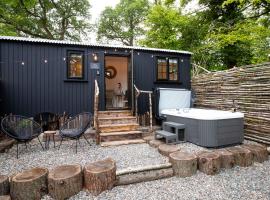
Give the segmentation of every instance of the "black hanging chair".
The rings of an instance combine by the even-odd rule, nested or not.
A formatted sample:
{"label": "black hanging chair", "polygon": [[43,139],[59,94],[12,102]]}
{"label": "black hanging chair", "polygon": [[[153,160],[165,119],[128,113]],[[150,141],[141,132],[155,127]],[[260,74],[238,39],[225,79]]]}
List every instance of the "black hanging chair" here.
{"label": "black hanging chair", "polygon": [[8,116],[3,118],[1,122],[1,126],[2,130],[7,136],[16,140],[17,142],[17,159],[18,157],[19,148],[18,145],[20,143],[24,143],[27,149],[27,143],[34,139],[34,138],[38,138],[38,140],[43,150],[45,150],[44,149],[40,140],[38,136],[41,134],[42,130],[41,126],[36,122],[27,117],[16,115],[10,115]]}
{"label": "black hanging chair", "polygon": [[90,146],[91,146],[90,142],[87,139],[84,134],[87,129],[92,123],[92,117],[91,113],[85,112],[83,112],[73,117],[65,122],[60,128],[59,132],[61,137],[61,141],[59,146],[59,150],[60,149],[62,142],[64,138],[68,138],[74,140],[76,140],[76,154],[77,152],[77,144],[80,138],[83,136],[84,138]]}

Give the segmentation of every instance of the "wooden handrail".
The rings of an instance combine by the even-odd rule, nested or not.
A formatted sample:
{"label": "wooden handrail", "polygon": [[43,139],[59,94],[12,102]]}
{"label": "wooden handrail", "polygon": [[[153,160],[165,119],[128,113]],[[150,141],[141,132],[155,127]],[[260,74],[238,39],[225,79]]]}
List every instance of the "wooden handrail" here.
{"label": "wooden handrail", "polygon": [[94,99],[94,127],[96,131],[96,144],[99,144],[100,142],[99,126],[98,123],[98,114],[99,98],[99,88],[97,80],[95,80],[95,84]]}
{"label": "wooden handrail", "polygon": [[152,131],[152,126],[153,122],[152,115],[152,94],[153,92],[151,91],[139,90],[135,84],[134,83],[135,93],[136,93],[135,98],[136,96],[135,105],[135,113],[137,121],[138,121],[138,99],[141,93],[142,94],[148,94],[149,100],[149,114],[150,116],[149,115],[150,120],[149,118],[150,122],[150,131]]}

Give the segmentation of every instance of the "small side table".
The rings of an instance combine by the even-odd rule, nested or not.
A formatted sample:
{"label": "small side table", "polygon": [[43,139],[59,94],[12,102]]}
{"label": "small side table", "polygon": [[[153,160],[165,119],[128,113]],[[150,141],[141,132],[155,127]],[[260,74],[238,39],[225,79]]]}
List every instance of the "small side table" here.
{"label": "small side table", "polygon": [[55,147],[55,137],[56,131],[46,131],[44,132],[45,140],[45,149],[49,149],[49,145],[51,138],[52,138],[54,145],[54,149]]}

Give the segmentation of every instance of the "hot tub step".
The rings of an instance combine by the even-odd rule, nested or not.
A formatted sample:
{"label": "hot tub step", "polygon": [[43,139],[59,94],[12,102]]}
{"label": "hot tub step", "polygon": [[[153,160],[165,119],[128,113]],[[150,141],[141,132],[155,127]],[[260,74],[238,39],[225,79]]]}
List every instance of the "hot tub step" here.
{"label": "hot tub step", "polygon": [[163,122],[163,127],[164,125],[167,126],[177,128],[177,129],[181,129],[185,128],[185,124],[178,123],[174,122],[166,121],[168,122]]}

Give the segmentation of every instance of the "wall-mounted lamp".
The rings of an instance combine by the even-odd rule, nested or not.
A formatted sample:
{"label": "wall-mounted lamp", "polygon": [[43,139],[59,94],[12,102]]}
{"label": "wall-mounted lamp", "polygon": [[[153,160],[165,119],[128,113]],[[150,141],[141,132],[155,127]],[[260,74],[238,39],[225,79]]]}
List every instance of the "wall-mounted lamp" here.
{"label": "wall-mounted lamp", "polygon": [[92,56],[93,63],[94,62],[98,62],[99,61],[98,54],[97,53],[93,53]]}

